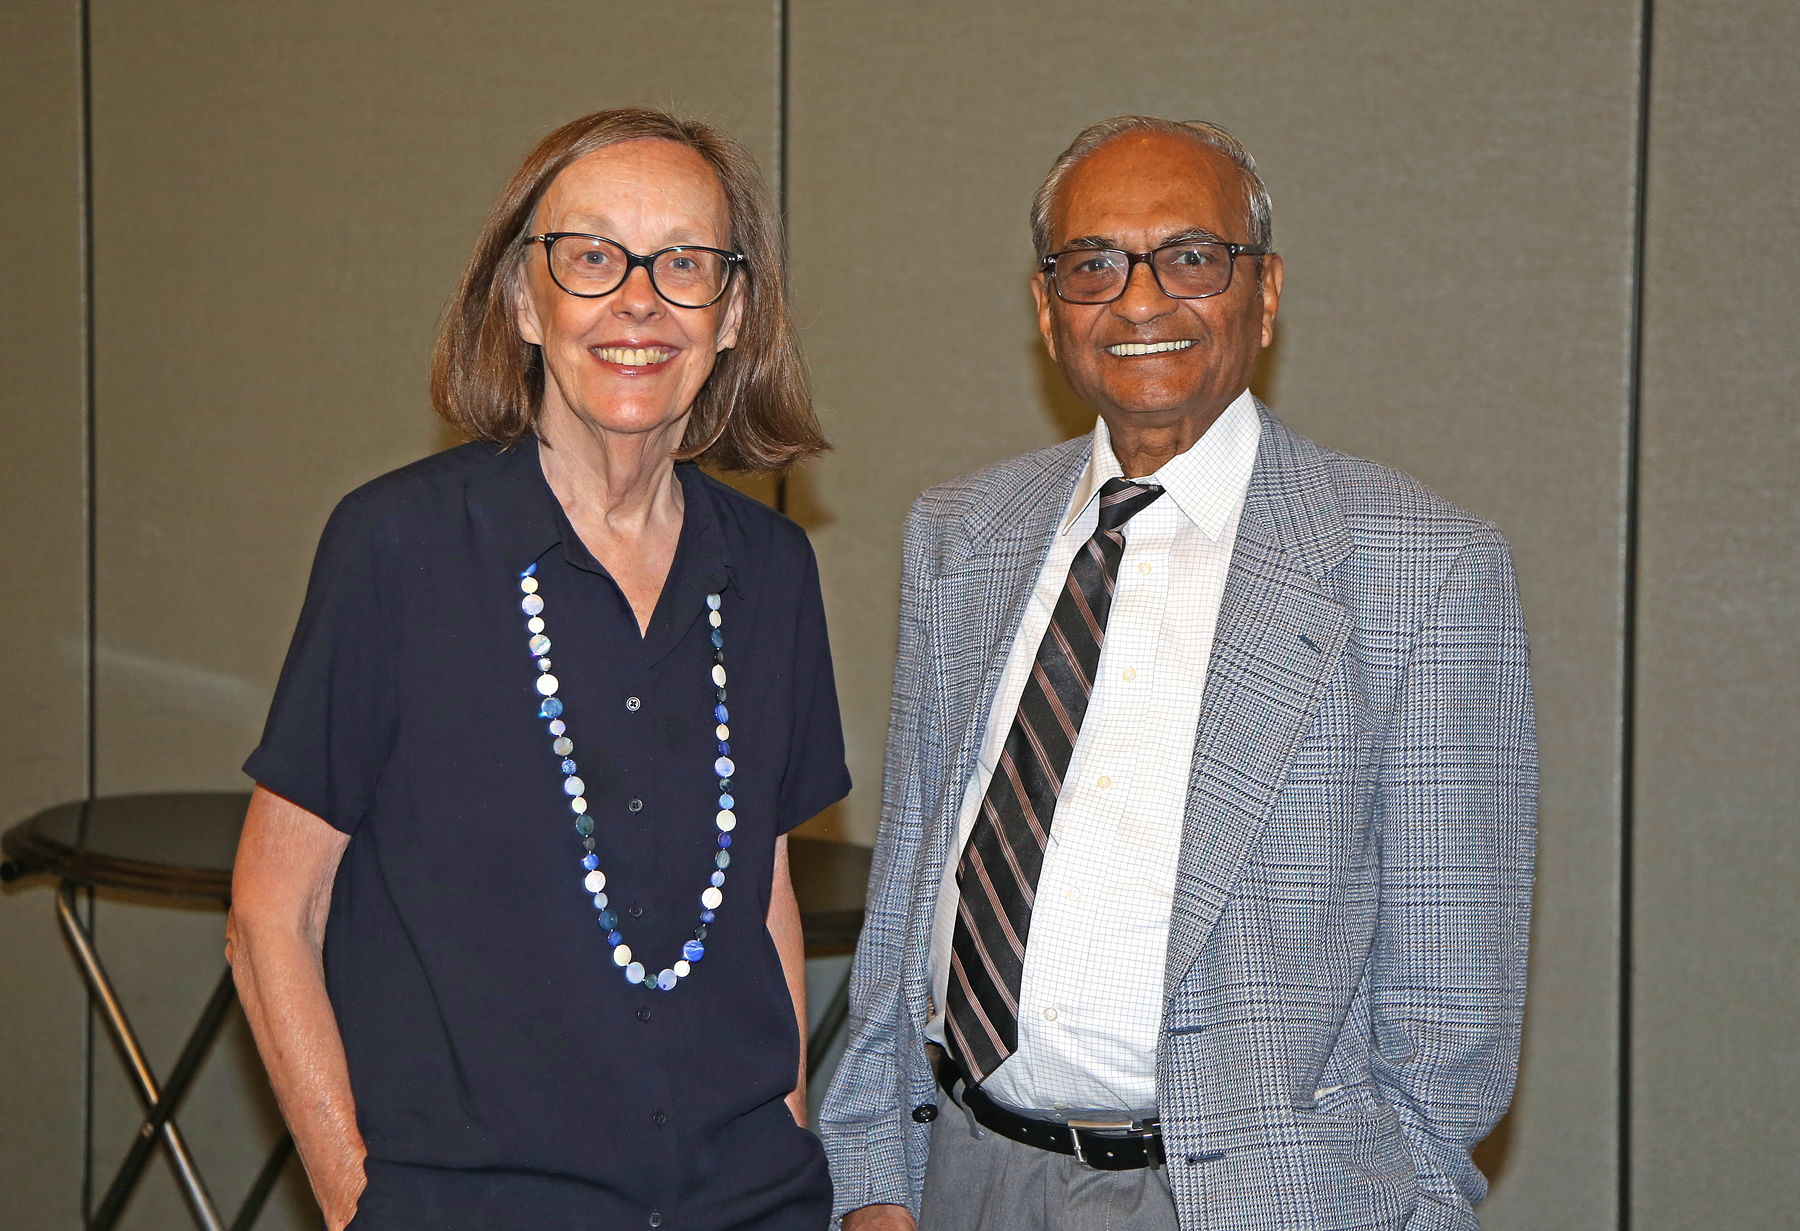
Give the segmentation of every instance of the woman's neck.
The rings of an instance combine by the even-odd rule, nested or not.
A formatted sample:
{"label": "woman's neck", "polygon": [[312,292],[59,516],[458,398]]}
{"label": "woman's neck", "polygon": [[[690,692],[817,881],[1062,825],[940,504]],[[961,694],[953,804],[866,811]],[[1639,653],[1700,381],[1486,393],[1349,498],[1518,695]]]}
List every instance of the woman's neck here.
{"label": "woman's neck", "polygon": [[616,433],[587,424],[565,408],[551,404],[540,420],[538,433],[546,446],[539,453],[545,478],[575,527],[588,539],[587,526],[602,530],[602,537],[629,540],[654,533],[659,524],[680,523],[683,505],[682,488],[674,472],[673,454],[686,420],[649,433]]}

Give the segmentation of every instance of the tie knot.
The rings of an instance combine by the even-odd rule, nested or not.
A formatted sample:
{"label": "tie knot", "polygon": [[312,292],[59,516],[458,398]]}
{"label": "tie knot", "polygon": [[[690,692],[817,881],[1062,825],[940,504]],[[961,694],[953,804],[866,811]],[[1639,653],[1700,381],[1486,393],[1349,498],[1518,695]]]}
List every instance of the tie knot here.
{"label": "tie knot", "polygon": [[1164,494],[1165,488],[1116,477],[1103,484],[1099,498],[1098,527],[1100,531],[1117,531],[1136,514],[1153,503]]}

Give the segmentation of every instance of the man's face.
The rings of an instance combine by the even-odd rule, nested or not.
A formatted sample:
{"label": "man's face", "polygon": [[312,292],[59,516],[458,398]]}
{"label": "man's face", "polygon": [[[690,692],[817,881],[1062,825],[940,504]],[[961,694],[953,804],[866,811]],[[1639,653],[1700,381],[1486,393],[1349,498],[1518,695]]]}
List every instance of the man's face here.
{"label": "man's face", "polygon": [[[1041,271],[1032,281],[1043,339],[1075,392],[1108,419],[1115,432],[1127,424],[1157,429],[1191,421],[1201,433],[1249,383],[1259,351],[1270,343],[1281,283],[1281,258],[1266,256],[1261,286],[1256,276],[1255,257],[1238,256],[1228,290],[1205,299],[1173,299],[1162,292],[1146,262],[1134,266],[1125,293],[1111,304],[1077,305],[1060,300]],[[1109,142],[1077,165],[1062,187],[1051,214],[1052,252],[1077,247],[1103,247],[1141,253],[1175,241],[1201,239],[1248,243],[1246,198],[1240,173],[1224,154],[1195,140],[1164,133],[1132,133]],[[1122,345],[1185,342],[1182,348],[1135,355],[1116,353]]]}

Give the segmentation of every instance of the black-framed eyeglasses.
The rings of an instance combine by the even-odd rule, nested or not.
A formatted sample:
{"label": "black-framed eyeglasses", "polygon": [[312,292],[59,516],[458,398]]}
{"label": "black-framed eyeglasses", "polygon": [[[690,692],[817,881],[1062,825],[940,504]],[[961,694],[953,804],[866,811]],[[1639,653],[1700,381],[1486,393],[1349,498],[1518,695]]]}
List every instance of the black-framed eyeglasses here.
{"label": "black-framed eyeglasses", "polygon": [[1148,252],[1132,253],[1117,249],[1077,248],[1046,256],[1042,266],[1059,298],[1071,304],[1092,305],[1114,302],[1124,294],[1136,265],[1147,262],[1161,291],[1172,299],[1197,299],[1215,296],[1228,290],[1238,255],[1267,256],[1268,247],[1213,241],[1186,241],[1162,246]]}
{"label": "black-framed eyeglasses", "polygon": [[693,309],[709,307],[724,295],[737,268],[747,260],[742,253],[694,245],[672,246],[644,256],[634,253],[615,241],[599,236],[579,233],[557,232],[525,237],[528,243],[543,243],[552,280],[565,292],[577,297],[596,298],[611,294],[624,284],[634,268],[645,267],[655,293],[674,306]]}

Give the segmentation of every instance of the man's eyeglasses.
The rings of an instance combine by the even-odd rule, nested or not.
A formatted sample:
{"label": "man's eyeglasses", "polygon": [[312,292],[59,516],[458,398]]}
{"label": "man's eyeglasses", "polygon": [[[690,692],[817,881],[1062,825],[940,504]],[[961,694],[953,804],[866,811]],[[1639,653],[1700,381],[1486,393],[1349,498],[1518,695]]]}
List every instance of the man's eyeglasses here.
{"label": "man's eyeglasses", "polygon": [[1091,305],[1111,303],[1123,295],[1136,265],[1147,262],[1162,293],[1175,299],[1197,299],[1215,296],[1228,290],[1238,255],[1261,256],[1268,254],[1268,247],[1206,241],[1191,241],[1165,245],[1148,252],[1132,253],[1116,249],[1076,248],[1046,256],[1042,267],[1060,299],[1073,304]]}
{"label": "man's eyeglasses", "polygon": [[672,246],[647,255],[635,254],[611,239],[587,234],[559,232],[526,237],[526,243],[543,243],[551,276],[562,290],[577,297],[598,298],[615,292],[635,268],[644,267],[657,294],[672,305],[692,309],[710,307],[725,294],[735,270],[747,260],[741,253],[700,246]]}

